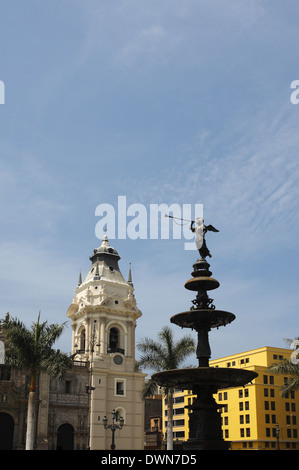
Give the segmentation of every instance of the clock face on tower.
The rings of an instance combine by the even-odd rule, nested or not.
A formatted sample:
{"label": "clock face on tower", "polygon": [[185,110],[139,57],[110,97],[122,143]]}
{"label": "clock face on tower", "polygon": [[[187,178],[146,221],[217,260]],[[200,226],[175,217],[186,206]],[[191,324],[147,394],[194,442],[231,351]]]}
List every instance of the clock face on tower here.
{"label": "clock face on tower", "polygon": [[113,359],[114,363],[118,365],[121,365],[123,361],[123,360],[122,356],[119,355],[115,355]]}

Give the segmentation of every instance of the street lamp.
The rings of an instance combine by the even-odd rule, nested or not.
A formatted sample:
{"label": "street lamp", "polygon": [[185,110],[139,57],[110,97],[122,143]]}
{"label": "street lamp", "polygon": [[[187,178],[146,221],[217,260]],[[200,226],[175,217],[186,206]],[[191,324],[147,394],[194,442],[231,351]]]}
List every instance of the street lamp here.
{"label": "street lamp", "polygon": [[280,424],[276,423],[276,430],[277,446],[277,450],[279,450],[279,438],[280,430],[279,425]]}
{"label": "street lamp", "polygon": [[[90,350],[86,348],[85,352],[91,352],[91,357],[89,358],[89,362],[90,366],[89,373],[88,385],[85,386],[85,389],[88,396],[88,424],[87,445],[87,449],[90,449],[91,429],[91,396],[91,392],[95,390],[95,386],[92,386],[93,372],[93,355],[95,350],[95,346],[99,347],[99,344],[96,344],[96,325],[97,321],[95,320],[94,320],[92,336],[90,342],[88,339],[87,341],[90,345]],[[81,350],[76,350],[76,354],[79,354]],[[75,348],[77,347],[77,344],[74,344]]]}
{"label": "street lamp", "polygon": [[112,433],[112,437],[111,450],[115,450],[115,431],[116,429],[120,429],[121,430],[124,425],[124,419],[121,417],[118,418],[119,424],[116,424],[116,413],[115,408],[112,413],[112,424],[110,425],[108,425],[108,420],[106,416],[104,416],[103,420],[103,424],[105,429],[111,429]]}

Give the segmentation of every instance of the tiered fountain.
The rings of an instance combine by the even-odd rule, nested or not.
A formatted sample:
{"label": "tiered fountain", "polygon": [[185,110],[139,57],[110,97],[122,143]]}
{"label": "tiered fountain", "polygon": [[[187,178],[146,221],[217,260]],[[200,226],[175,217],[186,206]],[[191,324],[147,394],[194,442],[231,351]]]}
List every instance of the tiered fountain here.
{"label": "tiered fountain", "polygon": [[198,362],[198,367],[163,371],[155,374],[151,377],[161,386],[173,387],[175,389],[191,390],[195,397],[192,405],[188,406],[189,410],[189,438],[184,444],[184,450],[228,450],[230,443],[223,439],[221,425],[221,416],[218,410],[222,406],[217,404],[213,396],[219,389],[243,386],[252,381],[258,374],[244,369],[209,367],[209,361],[211,354],[209,339],[209,330],[227,325],[235,319],[235,315],[229,312],[216,309],[206,292],[219,287],[219,282],[211,277],[210,264],[205,260],[207,256],[211,256],[205,241],[205,235],[207,231],[219,231],[210,226],[205,226],[202,221],[202,232],[201,243],[196,245],[199,249],[200,257],[193,266],[192,278],[185,283],[185,289],[197,292],[196,298],[192,301],[193,305],[190,310],[171,316],[171,322],[183,328],[191,328],[197,332],[198,339],[196,354]]}

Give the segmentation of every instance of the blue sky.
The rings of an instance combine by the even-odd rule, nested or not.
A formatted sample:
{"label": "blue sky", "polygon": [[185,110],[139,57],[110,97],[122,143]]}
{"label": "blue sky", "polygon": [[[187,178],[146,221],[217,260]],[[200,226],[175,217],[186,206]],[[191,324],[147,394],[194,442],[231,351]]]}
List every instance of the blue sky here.
{"label": "blue sky", "polygon": [[[233,312],[237,318],[231,325],[209,333],[213,358],[264,346],[287,347],[284,338],[298,337],[298,277],[299,107],[290,101],[292,81],[299,79],[298,62],[299,49],[298,30],[298,1],[194,0],[50,0],[13,0],[0,3],[0,79],[5,85],[5,104],[0,104],[0,171],[1,217],[0,246],[1,316],[8,312],[30,324],[36,319],[39,311],[50,322],[65,322],[67,309],[72,300],[80,271],[86,275],[90,265],[89,256],[100,243],[95,233],[97,205],[106,203],[117,207],[118,196],[126,195],[128,205],[137,203],[149,208],[150,204],[203,204],[205,222],[218,228],[221,232],[208,234],[207,242],[212,253],[211,270],[221,286],[212,296],[217,308]],[[190,308],[193,296],[184,289],[198,251],[184,251],[184,240],[116,239],[110,241],[121,255],[120,268],[126,278],[131,261],[137,303],[143,314],[136,331],[137,342],[146,336],[154,337],[173,315]],[[70,350],[71,329],[69,324],[59,345],[66,351]],[[173,325],[176,336],[190,333]]]}

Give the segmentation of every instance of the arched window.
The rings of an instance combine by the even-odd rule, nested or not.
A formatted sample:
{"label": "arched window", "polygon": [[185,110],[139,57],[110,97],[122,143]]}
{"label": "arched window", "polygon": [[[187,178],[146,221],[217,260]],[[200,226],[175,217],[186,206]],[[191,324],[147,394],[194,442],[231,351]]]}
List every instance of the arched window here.
{"label": "arched window", "polygon": [[116,422],[119,422],[120,420],[121,417],[124,421],[125,423],[125,416],[126,414],[124,409],[119,407],[115,409],[116,417]]}
{"label": "arched window", "polygon": [[81,333],[80,334],[80,348],[79,346],[80,351],[85,351],[86,338],[85,329],[82,329]]}
{"label": "arched window", "polygon": [[109,338],[109,346],[110,352],[117,352],[119,348],[119,330],[116,328],[114,327],[110,329]]}
{"label": "arched window", "polygon": [[10,367],[6,366],[5,365],[5,349],[4,342],[2,341],[0,341],[0,380],[6,381],[10,380]]}

